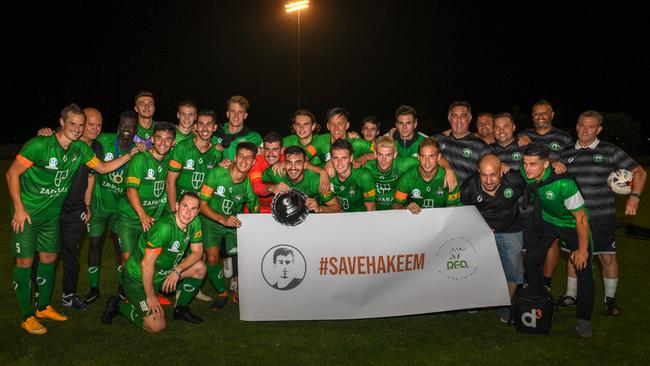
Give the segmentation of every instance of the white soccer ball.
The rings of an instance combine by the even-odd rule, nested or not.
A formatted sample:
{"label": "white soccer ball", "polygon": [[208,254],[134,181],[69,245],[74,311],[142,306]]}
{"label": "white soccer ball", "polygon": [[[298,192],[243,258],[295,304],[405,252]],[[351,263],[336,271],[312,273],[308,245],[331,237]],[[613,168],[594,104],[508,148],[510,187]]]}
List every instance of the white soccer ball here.
{"label": "white soccer ball", "polygon": [[623,195],[627,195],[631,193],[632,187],[633,174],[631,171],[624,169],[618,169],[610,173],[608,177],[607,182],[609,186],[614,193]]}

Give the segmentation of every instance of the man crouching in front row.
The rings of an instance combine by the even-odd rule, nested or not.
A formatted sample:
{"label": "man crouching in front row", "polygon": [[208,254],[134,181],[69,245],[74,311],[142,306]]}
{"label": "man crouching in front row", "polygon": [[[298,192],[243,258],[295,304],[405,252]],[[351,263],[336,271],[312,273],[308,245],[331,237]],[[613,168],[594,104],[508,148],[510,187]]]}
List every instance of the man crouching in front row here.
{"label": "man crouching in front row", "polygon": [[120,313],[139,328],[154,333],[162,332],[166,327],[164,312],[159,302],[157,294],[160,290],[167,292],[181,291],[172,317],[194,323],[199,323],[203,320],[190,312],[188,305],[197,293],[206,274],[205,264],[201,260],[203,253],[201,226],[198,216],[200,203],[196,193],[187,192],[179,199],[177,211],[157,221],[149,231],[140,235],[134,254],[127,261],[122,275],[124,288],[128,302],[121,302],[118,296],[107,299],[107,305],[102,315],[102,322],[107,325]]}

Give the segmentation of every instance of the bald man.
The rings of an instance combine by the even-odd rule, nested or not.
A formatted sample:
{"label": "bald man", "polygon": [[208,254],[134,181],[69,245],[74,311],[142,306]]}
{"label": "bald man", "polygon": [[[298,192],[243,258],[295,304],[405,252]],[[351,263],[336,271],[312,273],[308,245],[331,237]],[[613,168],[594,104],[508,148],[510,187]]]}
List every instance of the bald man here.
{"label": "bald man", "polygon": [[[523,246],[523,228],[517,203],[525,188],[525,184],[519,172],[510,171],[504,175],[502,171],[501,162],[495,154],[487,154],[479,162],[478,172],[469,177],[461,186],[461,200],[464,205],[475,205],[494,234],[497,247],[506,278],[510,297],[512,298],[518,285],[523,283],[523,271],[521,251]],[[510,315],[510,308],[501,308],[499,312],[502,322],[508,322]]]}

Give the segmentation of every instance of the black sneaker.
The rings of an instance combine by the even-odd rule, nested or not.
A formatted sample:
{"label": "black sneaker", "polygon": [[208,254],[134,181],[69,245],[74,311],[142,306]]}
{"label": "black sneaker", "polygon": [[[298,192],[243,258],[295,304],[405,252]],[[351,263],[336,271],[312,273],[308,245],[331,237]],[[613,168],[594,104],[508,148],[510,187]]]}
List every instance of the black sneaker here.
{"label": "black sneaker", "polygon": [[112,319],[120,314],[119,307],[121,301],[119,297],[115,296],[112,296],[107,299],[106,303],[106,307],[101,315],[101,320],[103,324],[112,324]]}
{"label": "black sneaker", "polygon": [[565,308],[575,306],[577,305],[577,301],[576,297],[571,296],[567,295],[562,295],[555,303],[555,305],[560,308]]}
{"label": "black sneaker", "polygon": [[616,316],[620,313],[616,304],[616,299],[611,297],[605,297],[604,301],[605,305],[605,316]]}
{"label": "black sneaker", "polygon": [[80,297],[75,294],[66,294],[68,295],[63,295],[62,300],[62,305],[66,307],[70,307],[78,311],[82,311],[87,309],[88,305],[88,304],[83,301]]}
{"label": "black sneaker", "polygon": [[84,300],[85,303],[87,304],[91,304],[95,302],[100,296],[99,288],[97,287],[91,287],[89,292],[86,296]]}
{"label": "black sneaker", "polygon": [[126,301],[127,299],[125,294],[124,289],[122,285],[118,285],[118,290],[117,290],[119,297],[122,301]]}
{"label": "black sneaker", "polygon": [[178,320],[183,320],[195,324],[202,323],[203,319],[195,315],[191,312],[189,307],[180,305],[177,305],[174,310],[173,315],[173,319]]}

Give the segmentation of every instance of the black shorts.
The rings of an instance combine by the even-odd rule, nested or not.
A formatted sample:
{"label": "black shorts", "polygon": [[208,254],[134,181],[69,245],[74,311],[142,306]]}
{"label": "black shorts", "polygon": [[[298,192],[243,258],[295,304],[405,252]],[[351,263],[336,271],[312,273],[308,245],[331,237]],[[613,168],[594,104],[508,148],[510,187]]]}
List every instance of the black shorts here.
{"label": "black shorts", "polygon": [[606,216],[596,216],[590,218],[590,227],[594,248],[594,255],[603,254],[616,254],[616,244],[614,232],[615,231],[616,219],[615,215],[608,215]]}

